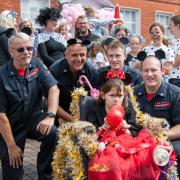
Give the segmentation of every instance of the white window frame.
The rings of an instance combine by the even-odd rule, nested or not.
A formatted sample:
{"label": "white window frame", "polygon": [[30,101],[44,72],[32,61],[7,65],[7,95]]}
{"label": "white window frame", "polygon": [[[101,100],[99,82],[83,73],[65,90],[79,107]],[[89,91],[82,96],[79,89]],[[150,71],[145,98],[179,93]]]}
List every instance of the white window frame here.
{"label": "white window frame", "polygon": [[165,24],[165,19],[164,22],[159,20],[158,21],[158,16],[162,16],[166,17],[164,16],[169,17],[169,19],[170,21],[170,17],[174,15],[173,13],[169,12],[160,11],[156,11],[155,14],[155,22],[161,23],[165,28],[165,38],[169,39],[170,38],[172,37],[168,28],[169,26],[169,21],[168,23],[168,24]]}
{"label": "white window frame", "polygon": [[[39,10],[42,8],[46,7],[50,7],[50,0],[22,0],[20,1],[21,5],[21,18],[26,18],[31,19],[32,23],[34,27],[35,28],[39,28],[39,26],[40,25],[36,24],[35,20],[36,19],[31,17],[37,17],[38,13],[39,15]],[[47,1],[47,5],[49,6],[40,6],[44,3],[40,3],[42,4],[40,5],[37,3],[35,3],[39,1],[39,2],[43,1]],[[37,12],[31,12],[31,8],[33,8],[33,7],[37,8]],[[26,9],[25,11],[22,7],[23,4],[27,4],[26,3],[28,4],[25,9]],[[37,4],[35,5],[37,6],[32,6],[29,4]]]}
{"label": "white window frame", "polygon": [[[123,17],[123,21],[125,25],[126,28],[133,34],[140,35],[141,33],[140,31],[141,27],[140,18],[141,10],[137,8],[124,7],[120,7],[120,11]],[[136,30],[136,32],[132,32],[132,29],[128,27],[134,22],[129,22],[128,18],[127,21],[125,16],[124,13],[124,12],[129,11],[131,11],[130,12],[134,11],[135,12],[137,17],[136,18],[137,22],[135,22]]]}
{"label": "white window frame", "polygon": [[[133,33],[134,35],[134,32],[131,32],[131,27],[130,29],[127,27],[128,21],[124,19],[122,11],[127,11],[125,10],[130,11],[136,11],[137,13],[137,17],[136,28],[136,32],[135,34],[137,35],[141,35],[141,30],[140,32],[141,28],[141,23],[140,19],[141,9],[137,8],[124,7],[120,7],[120,14],[122,15],[122,19],[125,26],[130,32],[131,33]],[[114,8],[104,7],[103,9],[111,11],[114,13]]]}

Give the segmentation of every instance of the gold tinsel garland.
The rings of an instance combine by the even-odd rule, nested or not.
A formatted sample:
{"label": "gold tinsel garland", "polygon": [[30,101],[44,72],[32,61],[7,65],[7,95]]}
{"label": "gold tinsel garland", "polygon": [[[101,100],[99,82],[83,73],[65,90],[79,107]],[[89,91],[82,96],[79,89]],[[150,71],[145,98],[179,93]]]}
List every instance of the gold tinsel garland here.
{"label": "gold tinsel garland", "polygon": [[136,113],[136,122],[139,127],[144,127],[146,128],[153,133],[156,138],[161,141],[167,140],[167,137],[165,133],[169,128],[170,127],[169,124],[165,118],[159,118],[153,117],[146,113],[143,113],[139,108],[139,104],[137,102],[135,95],[134,95],[132,87],[128,86],[126,88],[129,94],[130,99],[134,109]]}
{"label": "gold tinsel garland", "polygon": [[[78,121],[80,116],[79,102],[81,97],[87,94],[84,88],[78,88],[73,91],[71,95],[72,97],[72,101],[70,107],[74,121],[73,123],[69,122],[62,125],[59,134],[59,140],[58,145],[54,154],[54,160],[52,163],[53,171],[53,175],[55,180],[64,180],[70,177],[74,180],[80,180],[85,178],[85,172],[83,166],[83,162],[82,157],[80,153],[80,148],[81,146],[89,157],[92,157],[96,151],[97,147],[97,137],[95,133],[95,127],[91,123],[83,121]],[[130,97],[133,107],[136,112],[136,119],[137,123],[140,127],[144,127],[148,129],[153,133],[155,137],[161,141],[167,140],[165,132],[169,126],[167,120],[162,118],[154,118],[147,114],[140,111],[139,106],[133,93],[133,89],[130,87],[126,87],[130,95]],[[171,174],[177,174],[176,167],[172,166],[168,170],[168,174],[167,179],[171,177]],[[87,133],[85,129],[91,127],[93,133]],[[71,138],[76,137],[76,142],[75,144]]]}
{"label": "gold tinsel garland", "polygon": [[[54,160],[52,163],[53,171],[53,175],[55,180],[59,180],[68,179],[69,177],[74,180],[80,180],[85,178],[85,173],[83,165],[83,160],[80,152],[80,148],[82,148],[87,155],[91,158],[94,154],[96,152],[97,146],[97,142],[96,129],[91,123],[84,121],[78,121],[80,116],[79,102],[81,97],[81,96],[85,96],[87,94],[84,88],[78,88],[73,91],[71,95],[72,97],[72,101],[70,107],[74,121],[74,122],[63,123],[59,131],[59,141],[54,154]],[[88,131],[89,128],[89,133]],[[72,140],[74,139],[75,141]]]}
{"label": "gold tinsel garland", "polygon": [[[148,129],[156,138],[162,142],[166,141],[167,143],[171,144],[169,141],[167,136],[165,132],[169,129],[170,125],[169,124],[165,118],[159,118],[153,117],[146,113],[144,113],[139,109],[139,105],[133,92],[134,92],[132,88],[133,87],[127,86],[126,88],[129,94],[130,99],[133,107],[136,113],[136,122],[139,127],[144,127]],[[177,174],[177,169],[176,167],[177,163],[175,162],[172,166],[168,168],[167,176],[167,180],[171,180],[173,175],[173,178],[175,175],[175,179],[178,180],[179,178]]]}

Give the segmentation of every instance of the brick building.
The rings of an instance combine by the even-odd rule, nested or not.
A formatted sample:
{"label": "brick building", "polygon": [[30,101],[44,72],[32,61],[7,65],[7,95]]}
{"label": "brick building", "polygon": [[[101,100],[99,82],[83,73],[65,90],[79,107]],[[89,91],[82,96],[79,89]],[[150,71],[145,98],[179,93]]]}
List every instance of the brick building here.
{"label": "brick building", "polygon": [[119,3],[119,4],[121,8],[121,12],[123,15],[125,23],[130,30],[138,34],[142,34],[148,42],[150,39],[149,32],[149,28],[152,23],[155,22],[159,22],[163,24],[165,26],[166,30],[166,36],[169,37],[170,35],[168,28],[169,22],[169,18],[173,15],[175,15],[180,14],[180,0],[114,0],[114,3]]}
{"label": "brick building", "polygon": [[[169,19],[172,15],[176,14],[180,14],[180,0],[113,0],[114,4],[118,3],[120,6],[120,10],[123,16],[123,19],[126,26],[132,33],[139,34],[143,35],[147,41],[147,43],[150,39],[149,32],[149,26],[154,22],[160,22],[165,26],[166,30],[166,36],[169,37],[170,35],[168,29]],[[37,15],[39,11],[39,9],[48,6],[55,7],[59,7],[59,0],[8,0],[4,1],[0,0],[0,11],[1,11],[5,9],[10,9],[14,10],[19,13],[18,14],[19,16],[24,17],[28,17],[32,19],[34,19]],[[113,7],[108,7],[106,8],[112,11],[113,11]],[[87,2],[87,0],[82,0],[83,3]],[[75,0],[71,0],[72,4]],[[98,0],[93,0],[96,1],[98,4]]]}

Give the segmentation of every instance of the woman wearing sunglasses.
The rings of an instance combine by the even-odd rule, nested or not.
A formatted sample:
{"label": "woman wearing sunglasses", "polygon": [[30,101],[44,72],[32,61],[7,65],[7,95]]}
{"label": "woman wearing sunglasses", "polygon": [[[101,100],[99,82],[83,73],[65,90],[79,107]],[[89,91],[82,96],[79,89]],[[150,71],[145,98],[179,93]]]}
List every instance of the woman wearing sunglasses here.
{"label": "woman wearing sunglasses", "polygon": [[8,39],[15,31],[17,25],[16,20],[16,12],[14,11],[5,10],[0,13],[0,45],[0,66],[4,64],[10,60],[11,58],[11,57],[8,51]]}

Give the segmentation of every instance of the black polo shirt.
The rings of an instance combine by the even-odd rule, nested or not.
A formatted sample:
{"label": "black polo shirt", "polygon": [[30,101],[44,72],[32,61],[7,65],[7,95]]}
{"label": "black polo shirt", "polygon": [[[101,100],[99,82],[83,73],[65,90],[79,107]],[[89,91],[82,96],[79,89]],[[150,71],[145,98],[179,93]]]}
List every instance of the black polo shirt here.
{"label": "black polo shirt", "polygon": [[180,88],[177,87],[164,81],[162,81],[160,88],[154,97],[149,101],[147,100],[146,95],[145,87],[144,83],[140,85],[135,87],[134,92],[137,97],[137,100],[140,106],[140,110],[149,114],[154,117],[162,118],[166,118],[168,121],[171,127],[176,125],[179,124],[180,124]]}
{"label": "black polo shirt", "polygon": [[[130,67],[126,65],[125,64],[123,68],[124,72],[125,73],[129,73],[131,75],[132,79],[132,83],[131,83],[133,86],[138,85],[142,82],[142,78],[140,72],[138,70],[134,69],[133,69]],[[105,78],[108,72],[111,68],[110,66],[106,66],[106,67],[99,68],[99,88],[106,80]]]}
{"label": "black polo shirt", "polygon": [[[58,86],[60,90],[60,96],[59,103],[62,108],[66,111],[69,111],[69,109],[71,101],[71,92],[76,88],[80,86],[79,81],[78,81],[80,76],[83,75],[84,75],[87,77],[91,84],[94,88],[97,87],[98,73],[96,69],[88,62],[86,62],[81,71],[75,76],[72,73],[69,68],[69,66],[66,59],[60,61],[58,61],[53,64],[50,68],[50,71],[55,78],[58,82]],[[85,88],[88,92],[89,90],[89,89],[86,85]]]}
{"label": "black polo shirt", "polygon": [[0,67],[0,112],[5,113],[9,119],[11,127],[13,132],[18,131],[22,128],[25,128],[32,123],[34,117],[38,112],[42,112],[42,99],[43,93],[47,97],[49,89],[53,86],[57,84],[57,82],[44,65],[40,61],[36,59],[32,59],[25,72],[25,77],[20,76],[13,65],[12,61],[8,62],[4,66]]}

